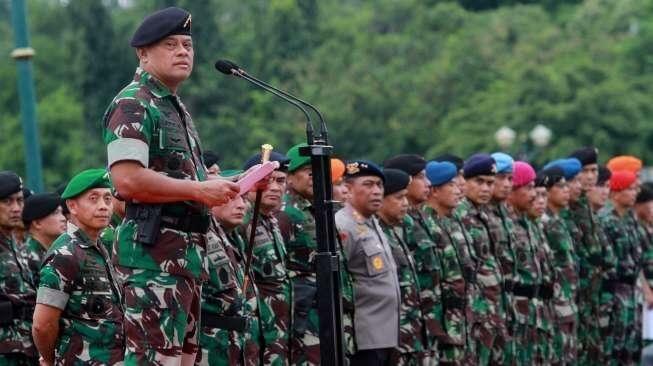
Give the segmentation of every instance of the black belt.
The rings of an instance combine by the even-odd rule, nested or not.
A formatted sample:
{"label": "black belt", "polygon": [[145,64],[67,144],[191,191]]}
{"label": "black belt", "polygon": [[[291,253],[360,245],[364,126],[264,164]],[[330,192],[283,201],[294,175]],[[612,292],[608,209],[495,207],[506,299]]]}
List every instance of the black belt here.
{"label": "black belt", "polygon": [[602,263],[603,259],[602,255],[597,254],[593,254],[588,257],[588,262],[593,265],[596,266],[600,266]]}
{"label": "black belt", "polygon": [[447,309],[455,309],[464,310],[466,305],[466,302],[464,298],[449,296],[443,298],[443,304],[446,310]]}
{"label": "black belt", "polygon": [[505,280],[503,284],[503,288],[504,292],[512,292],[513,290],[514,284],[512,281],[508,280]]}
{"label": "black belt", "polygon": [[539,293],[538,295],[544,300],[549,300],[553,298],[554,293],[553,286],[551,285],[541,285],[539,289]]}
{"label": "black belt", "polygon": [[202,310],[201,317],[201,323],[203,327],[216,328],[225,330],[229,330],[239,332],[244,332],[246,329],[248,324],[248,320],[246,317],[236,316],[222,316],[211,313]]}
{"label": "black belt", "polygon": [[533,298],[537,296],[537,294],[538,286],[526,285],[514,284],[512,290],[512,291],[515,296],[520,296],[524,297]]}
{"label": "black belt", "polygon": [[161,226],[179,231],[199,233],[205,234],[209,228],[210,222],[210,216],[201,214],[194,214],[181,217],[176,217],[165,215],[161,215]]}
{"label": "black belt", "polygon": [[637,275],[622,275],[624,276],[619,276],[618,281],[624,284],[630,285],[633,286],[636,284],[637,279]]}

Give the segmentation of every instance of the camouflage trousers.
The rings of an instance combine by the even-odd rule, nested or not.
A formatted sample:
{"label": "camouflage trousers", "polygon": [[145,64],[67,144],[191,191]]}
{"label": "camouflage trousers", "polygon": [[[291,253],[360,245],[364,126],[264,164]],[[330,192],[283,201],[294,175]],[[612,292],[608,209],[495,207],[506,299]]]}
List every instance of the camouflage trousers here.
{"label": "camouflage trousers", "polygon": [[613,311],[615,299],[613,292],[606,289],[602,289],[599,295],[599,321],[601,341],[601,351],[603,355],[608,355],[604,357],[605,363],[609,363],[614,350],[614,336],[612,326],[613,326],[612,319],[614,315]]}
{"label": "camouflage trousers", "polygon": [[641,322],[636,322],[639,318],[638,313],[638,305],[635,295],[635,285],[618,284],[614,290],[614,307],[612,312],[611,325],[613,333],[614,345],[611,359],[611,363],[622,365],[632,365],[638,363],[642,346],[641,335]]}
{"label": "camouflage trousers", "polygon": [[160,365],[177,364],[181,362],[183,354],[194,355],[198,350],[200,302],[201,285],[194,279],[155,271],[117,267],[120,276],[124,295],[124,329],[126,341],[125,365],[139,365],[143,364]]}
{"label": "camouflage trousers", "polygon": [[[533,363],[533,359],[535,340],[537,332],[536,327],[535,300],[527,297],[514,295],[512,299],[512,307],[514,318],[514,323],[512,327],[513,332],[512,337],[515,347],[514,361],[519,365],[529,365]],[[504,361],[503,365],[513,363]]]}
{"label": "camouflage trousers", "polygon": [[293,289],[292,328],[291,347],[292,352],[291,359],[291,365],[320,365],[319,324],[317,305],[317,289],[315,281],[309,278],[297,277],[291,280]]}
{"label": "camouflage trousers", "polygon": [[597,278],[597,275],[592,275],[585,277],[581,276],[579,282],[578,305],[579,318],[578,325],[578,359],[579,365],[594,365],[603,363],[606,359],[607,355],[603,353],[603,348],[601,344],[599,321],[599,304],[600,282]]}
{"label": "camouflage trousers", "polygon": [[8,353],[6,354],[0,354],[0,366],[31,366],[38,365],[37,357],[30,357],[24,354],[20,353]]}
{"label": "camouflage trousers", "polygon": [[263,364],[276,366],[279,365],[288,365],[290,360],[290,348],[291,310],[292,298],[289,284],[286,282],[282,285],[274,285],[257,283],[259,290],[260,297],[258,305],[260,317],[262,337],[263,342],[262,349]]}
{"label": "camouflage trousers", "polygon": [[553,338],[551,364],[563,366],[572,365],[576,365],[577,361],[577,324],[574,322],[566,322],[564,323],[557,323],[555,333],[554,331]]}
{"label": "camouflage trousers", "polygon": [[472,337],[474,340],[474,349],[476,350],[477,364],[481,366],[490,364],[501,365],[505,363],[505,349],[510,339],[508,332],[507,325],[502,311],[497,308],[498,304],[489,303],[486,299],[476,299],[472,305],[474,316],[474,321],[472,327]]}
{"label": "camouflage trousers", "polygon": [[243,335],[235,331],[231,331],[217,328],[202,327],[200,334],[200,344],[201,350],[197,354],[195,365],[206,366],[219,366],[244,365],[244,351],[243,349],[244,339]]}

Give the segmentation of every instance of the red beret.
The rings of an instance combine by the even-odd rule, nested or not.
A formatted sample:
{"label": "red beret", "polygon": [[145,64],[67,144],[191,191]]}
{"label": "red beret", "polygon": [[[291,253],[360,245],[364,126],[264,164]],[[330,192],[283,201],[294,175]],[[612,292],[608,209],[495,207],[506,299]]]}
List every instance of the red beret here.
{"label": "red beret", "polygon": [[631,171],[621,170],[623,171],[616,171],[612,173],[610,180],[610,191],[621,191],[629,188],[632,184],[636,182],[637,178],[636,174]]}

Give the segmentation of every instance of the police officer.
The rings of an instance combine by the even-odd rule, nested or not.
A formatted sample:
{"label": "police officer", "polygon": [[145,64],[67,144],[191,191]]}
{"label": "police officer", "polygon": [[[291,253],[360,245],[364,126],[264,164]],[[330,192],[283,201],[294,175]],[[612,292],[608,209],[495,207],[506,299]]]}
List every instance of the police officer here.
{"label": "police officer", "polygon": [[[200,139],[190,115],[178,95],[179,86],[192,74],[194,53],[191,32],[191,14],[180,8],[170,7],[146,16],[130,40],[140,62],[133,80],[113,100],[105,113],[103,133],[113,182],[119,195],[127,201],[126,217],[116,237],[114,260],[123,280],[126,306],[125,311],[126,363],[193,363],[197,351],[198,321],[200,309],[200,280],[207,277],[203,248],[210,219],[208,208],[228,202],[238,193],[238,186],[234,183],[219,179],[206,180],[207,173],[203,163]],[[165,296],[167,302],[158,301]]]}
{"label": "police officer", "polygon": [[106,250],[99,240],[100,232],[109,225],[112,210],[111,187],[107,172],[103,169],[91,169],[79,173],[71,180],[62,195],[71,213],[71,220],[66,234],[60,236],[52,245],[43,261],[34,315],[33,335],[41,357],[41,364],[81,364],[112,365],[122,362],[124,356],[123,315],[120,301],[121,297]]}
{"label": "police officer", "polygon": [[31,283],[34,288],[38,288],[40,268],[46,252],[54,240],[66,230],[67,221],[62,212],[62,204],[60,196],[54,193],[37,193],[25,200],[25,205],[22,215],[22,219],[28,231],[28,236],[24,244],[20,250],[21,258],[24,262],[24,268],[29,270],[31,278]]}
{"label": "police officer", "polygon": [[346,260],[348,270],[352,277],[354,285],[355,313],[354,317],[355,339],[358,351],[350,359],[351,363],[357,365],[388,365],[392,349],[398,346],[399,327],[400,290],[397,278],[397,270],[388,241],[375,216],[382,204],[384,176],[380,168],[370,161],[356,160],[347,163],[345,177],[351,197],[344,208],[334,215]]}
{"label": "police officer", "polygon": [[22,187],[22,182],[19,176],[9,171],[1,171],[0,176],[0,332],[0,364],[30,364],[35,362],[36,356],[36,350],[30,336],[31,320],[34,305],[35,291],[29,284],[29,274],[19,261],[17,244],[12,236],[12,231],[21,225],[21,214],[24,205]]}

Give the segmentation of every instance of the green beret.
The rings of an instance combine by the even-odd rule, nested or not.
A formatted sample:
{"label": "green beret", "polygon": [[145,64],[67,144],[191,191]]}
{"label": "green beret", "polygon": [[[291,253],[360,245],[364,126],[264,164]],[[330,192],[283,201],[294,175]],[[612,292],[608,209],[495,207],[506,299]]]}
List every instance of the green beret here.
{"label": "green beret", "polygon": [[297,170],[305,165],[310,164],[311,160],[309,156],[301,156],[299,151],[301,147],[309,146],[305,143],[300,143],[290,148],[286,154],[287,158],[291,160],[288,166],[288,172],[291,173]]}
{"label": "green beret", "polygon": [[131,47],[143,47],[154,43],[168,36],[175,35],[191,35],[191,17],[190,13],[183,9],[176,7],[169,7],[151,14],[146,17],[135,32],[130,43]]}
{"label": "green beret", "polygon": [[96,188],[113,188],[108,173],[105,169],[89,169],[79,173],[71,179],[61,196],[62,199],[68,199],[73,198],[83,193],[88,190]]}

